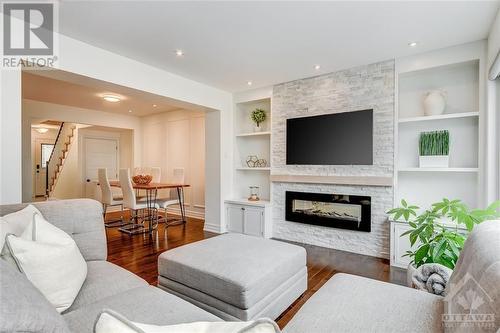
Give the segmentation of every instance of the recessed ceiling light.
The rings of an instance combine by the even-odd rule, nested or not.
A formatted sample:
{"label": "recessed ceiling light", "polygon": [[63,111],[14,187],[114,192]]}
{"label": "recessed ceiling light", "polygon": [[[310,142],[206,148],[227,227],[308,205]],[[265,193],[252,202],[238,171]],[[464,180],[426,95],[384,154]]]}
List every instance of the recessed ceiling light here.
{"label": "recessed ceiling light", "polygon": [[155,104],[151,105],[154,107],[157,107],[157,105]]}
{"label": "recessed ceiling light", "polygon": [[415,41],[408,43],[408,46],[413,47],[417,46],[419,44]]}
{"label": "recessed ceiling light", "polygon": [[319,65],[315,65],[314,68],[316,70],[318,70],[322,67]]}
{"label": "recessed ceiling light", "polygon": [[37,128],[35,129],[38,133],[43,134],[48,132],[48,128]]}
{"label": "recessed ceiling light", "polygon": [[250,86],[252,85],[252,81],[247,81],[247,85]]}
{"label": "recessed ceiling light", "polygon": [[120,101],[121,100],[120,97],[113,95],[105,95],[104,94],[103,99],[109,102],[115,103]]}
{"label": "recessed ceiling light", "polygon": [[178,49],[175,51],[175,54],[179,57],[183,56],[184,54],[184,52],[182,50]]}
{"label": "recessed ceiling light", "polygon": [[132,110],[128,110],[129,113],[132,113]]}

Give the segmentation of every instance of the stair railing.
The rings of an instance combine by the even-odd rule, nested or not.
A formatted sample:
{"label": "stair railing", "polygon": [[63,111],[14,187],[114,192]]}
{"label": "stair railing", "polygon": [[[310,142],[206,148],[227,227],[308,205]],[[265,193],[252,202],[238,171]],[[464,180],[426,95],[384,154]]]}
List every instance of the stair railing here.
{"label": "stair railing", "polygon": [[72,130],[72,124],[63,122],[60,127],[55,141],[54,146],[49,159],[46,165],[47,170],[46,175],[46,196],[49,197],[51,191],[51,187],[54,183],[57,169],[59,162],[63,157],[66,140],[69,136]]}

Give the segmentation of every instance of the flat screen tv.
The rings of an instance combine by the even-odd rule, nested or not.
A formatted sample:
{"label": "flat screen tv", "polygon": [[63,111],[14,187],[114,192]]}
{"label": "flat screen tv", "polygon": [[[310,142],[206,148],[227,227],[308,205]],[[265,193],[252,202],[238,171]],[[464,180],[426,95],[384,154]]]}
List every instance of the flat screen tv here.
{"label": "flat screen tv", "polygon": [[365,110],[307,117],[287,119],[286,134],[286,164],[291,165],[373,165],[373,110]]}

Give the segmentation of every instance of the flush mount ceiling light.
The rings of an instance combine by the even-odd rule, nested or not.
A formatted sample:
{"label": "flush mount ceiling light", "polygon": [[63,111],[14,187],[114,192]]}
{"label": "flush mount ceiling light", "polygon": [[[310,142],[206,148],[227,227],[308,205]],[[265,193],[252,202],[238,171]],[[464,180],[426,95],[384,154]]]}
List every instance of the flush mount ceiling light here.
{"label": "flush mount ceiling light", "polygon": [[128,110],[129,113],[132,113],[132,110]]}
{"label": "flush mount ceiling light", "polygon": [[152,105],[154,108],[158,106],[155,104]]}
{"label": "flush mount ceiling light", "polygon": [[120,97],[113,95],[103,95],[103,97],[102,97],[105,101],[113,103],[119,102],[121,99]]}
{"label": "flush mount ceiling light", "polygon": [[315,71],[316,70],[318,70],[322,67],[321,66],[317,64],[317,65],[314,66]]}
{"label": "flush mount ceiling light", "polygon": [[175,51],[176,56],[181,57],[185,54],[184,53],[182,50],[178,49]]}
{"label": "flush mount ceiling light", "polygon": [[35,128],[35,129],[38,133],[43,134],[48,132],[48,128]]}
{"label": "flush mount ceiling light", "polygon": [[247,85],[250,86],[252,85],[252,81],[247,81]]}
{"label": "flush mount ceiling light", "polygon": [[409,41],[408,46],[413,47],[417,46],[419,44],[415,41],[411,42],[410,43]]}

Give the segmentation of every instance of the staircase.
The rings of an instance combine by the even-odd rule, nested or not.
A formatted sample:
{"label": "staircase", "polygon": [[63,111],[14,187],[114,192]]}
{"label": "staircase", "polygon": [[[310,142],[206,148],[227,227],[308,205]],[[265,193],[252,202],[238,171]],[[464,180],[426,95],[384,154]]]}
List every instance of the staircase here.
{"label": "staircase", "polygon": [[62,123],[59,130],[58,135],[55,142],[54,148],[51,154],[49,161],[47,163],[46,186],[46,196],[50,198],[53,191],[57,183],[60,174],[63,168],[66,157],[67,158],[69,150],[74,139],[76,129],[76,125],[71,123]]}

